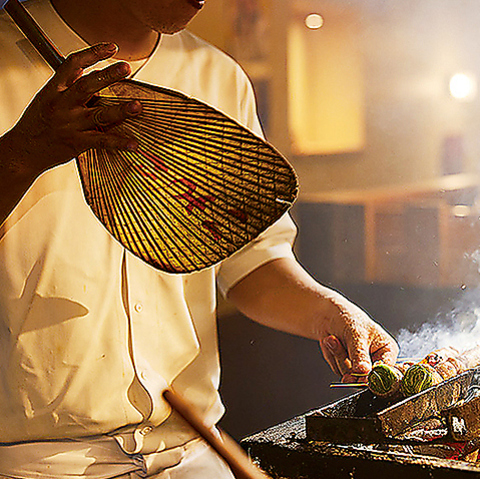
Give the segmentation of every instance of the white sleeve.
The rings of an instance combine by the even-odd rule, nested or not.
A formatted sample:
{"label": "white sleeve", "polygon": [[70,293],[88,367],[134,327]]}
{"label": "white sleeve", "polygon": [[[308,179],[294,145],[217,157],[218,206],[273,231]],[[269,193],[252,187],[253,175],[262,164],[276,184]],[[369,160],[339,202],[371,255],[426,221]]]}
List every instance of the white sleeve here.
{"label": "white sleeve", "polygon": [[[219,289],[225,297],[229,289],[255,269],[275,259],[286,258],[294,258],[292,248],[297,232],[296,226],[288,213],[287,213],[254,240],[220,264],[217,269],[217,281]],[[255,98],[252,86],[245,76],[245,80],[240,99],[240,120],[252,131],[263,138],[263,133],[258,118]]]}
{"label": "white sleeve", "polygon": [[262,265],[267,263],[275,259],[286,258],[294,258],[292,246],[296,236],[296,227],[289,214],[285,214],[279,220],[251,242],[230,257],[225,260],[219,265],[217,280],[219,289],[224,296],[228,293],[229,289],[250,273]]}

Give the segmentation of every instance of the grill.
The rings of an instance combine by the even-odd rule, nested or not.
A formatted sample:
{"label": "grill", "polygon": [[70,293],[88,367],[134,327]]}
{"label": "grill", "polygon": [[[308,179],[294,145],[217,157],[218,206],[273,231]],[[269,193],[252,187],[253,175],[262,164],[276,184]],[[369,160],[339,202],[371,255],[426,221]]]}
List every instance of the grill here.
{"label": "grill", "polygon": [[480,369],[474,369],[466,372],[412,397],[395,402],[375,397],[368,391],[357,393],[318,409],[309,412],[244,439],[242,443],[254,460],[274,477],[302,479],[337,478],[356,479],[378,477],[383,474],[390,479],[404,478],[411,474],[416,478],[451,478],[476,477],[480,474],[480,462],[476,463],[480,444],[480,386]]}

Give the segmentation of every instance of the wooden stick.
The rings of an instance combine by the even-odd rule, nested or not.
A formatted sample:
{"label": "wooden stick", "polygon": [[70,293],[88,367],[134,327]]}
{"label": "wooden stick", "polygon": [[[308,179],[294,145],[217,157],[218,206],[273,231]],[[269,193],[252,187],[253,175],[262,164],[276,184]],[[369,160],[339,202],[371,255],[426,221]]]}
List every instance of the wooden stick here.
{"label": "wooden stick", "polygon": [[56,47],[46,35],[22,4],[17,0],[8,0],[4,7],[5,10],[13,20],[15,23],[50,66],[56,71],[63,62],[64,58]]}
{"label": "wooden stick", "polygon": [[252,463],[244,451],[235,441],[222,431],[216,432],[209,428],[194,411],[191,406],[182,397],[175,393],[170,389],[163,391],[163,396],[172,408],[224,459],[231,469],[236,479],[272,479],[267,474],[262,471]]}
{"label": "wooden stick", "polygon": [[368,384],[366,383],[331,383],[330,386],[330,388],[364,388],[368,387]]}

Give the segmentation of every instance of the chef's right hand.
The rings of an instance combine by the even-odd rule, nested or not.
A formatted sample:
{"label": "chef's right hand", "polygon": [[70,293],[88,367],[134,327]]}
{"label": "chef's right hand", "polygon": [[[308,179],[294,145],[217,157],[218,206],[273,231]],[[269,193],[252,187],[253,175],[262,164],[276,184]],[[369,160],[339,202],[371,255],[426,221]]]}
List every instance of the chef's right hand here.
{"label": "chef's right hand", "polygon": [[109,131],[109,126],[120,122],[127,118],[137,116],[141,111],[141,104],[135,100],[116,106],[102,108],[88,103],[92,96],[104,88],[130,75],[130,66],[125,62],[118,62],[100,70],[96,70],[84,75],[84,70],[100,61],[114,56],[117,51],[116,45],[109,43],[101,43],[80,51],[70,54],[51,79],[37,94],[13,129],[8,132],[10,145],[14,145],[17,158],[21,158],[22,166],[39,173],[53,166],[69,160],[90,148],[109,149],[134,149],[138,146],[134,139],[120,136]]}

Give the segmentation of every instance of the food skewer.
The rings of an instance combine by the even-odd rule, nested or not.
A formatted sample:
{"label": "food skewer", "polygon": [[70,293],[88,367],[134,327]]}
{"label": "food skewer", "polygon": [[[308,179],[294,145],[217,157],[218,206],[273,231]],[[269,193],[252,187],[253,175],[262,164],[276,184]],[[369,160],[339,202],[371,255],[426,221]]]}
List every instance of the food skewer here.
{"label": "food skewer", "polygon": [[368,377],[369,389],[376,395],[383,397],[395,397],[396,395],[411,396],[459,374],[480,364],[480,347],[477,346],[462,353],[451,347],[441,348],[430,353],[418,363],[408,361],[394,366],[378,363],[374,365]]}
{"label": "food skewer", "polygon": [[367,383],[331,383],[330,386],[330,388],[358,388],[360,389],[369,387]]}
{"label": "food skewer", "polygon": [[445,348],[444,355],[435,356],[433,352],[418,364],[413,366],[406,371],[402,383],[402,390],[405,395],[413,395],[438,384],[480,364],[480,347],[475,347],[461,353],[453,348]]}
{"label": "food skewer", "polygon": [[330,388],[360,388],[368,387],[376,396],[393,398],[397,396],[407,397],[421,392],[480,364],[480,345],[461,353],[453,347],[440,348],[430,353],[419,362],[415,362],[410,358],[402,358],[405,360],[392,366],[381,362],[376,363],[368,374],[354,373],[351,375],[359,377],[367,377],[367,383],[331,383]]}
{"label": "food skewer", "polygon": [[[329,388],[358,388],[360,389],[369,387],[369,382],[343,383],[331,383]],[[388,368],[393,369],[393,368],[382,363],[377,363],[374,367],[376,372],[383,367],[384,368]],[[369,377],[372,373],[350,373],[351,376],[358,377]],[[400,363],[402,368],[407,362],[407,358],[402,358],[402,360],[398,362],[395,367],[399,367]],[[378,393],[378,389],[374,387],[376,395],[382,395]],[[408,358],[409,361],[413,360],[410,358]],[[397,373],[393,372],[394,376]],[[408,362],[409,364],[414,364],[412,363]]]}

